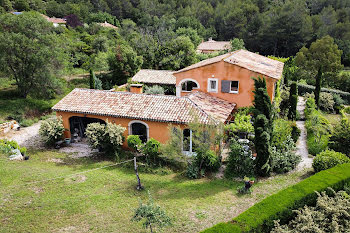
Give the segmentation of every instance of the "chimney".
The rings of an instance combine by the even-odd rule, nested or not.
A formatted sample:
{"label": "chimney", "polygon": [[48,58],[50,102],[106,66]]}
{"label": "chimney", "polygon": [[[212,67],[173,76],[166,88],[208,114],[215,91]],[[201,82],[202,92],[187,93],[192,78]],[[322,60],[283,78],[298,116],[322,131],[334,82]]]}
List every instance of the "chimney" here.
{"label": "chimney", "polygon": [[143,84],[131,84],[130,87],[130,92],[138,94],[142,94],[143,92]]}

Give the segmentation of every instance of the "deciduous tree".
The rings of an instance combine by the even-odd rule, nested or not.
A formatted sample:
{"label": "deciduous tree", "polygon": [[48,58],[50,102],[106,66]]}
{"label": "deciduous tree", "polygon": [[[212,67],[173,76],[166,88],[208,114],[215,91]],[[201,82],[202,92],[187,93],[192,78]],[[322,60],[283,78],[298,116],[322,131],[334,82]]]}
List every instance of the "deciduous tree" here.
{"label": "deciduous tree", "polygon": [[316,41],[312,43],[309,49],[305,47],[301,48],[296,57],[296,62],[298,66],[306,71],[313,77],[316,79],[315,99],[317,107],[319,107],[319,102],[320,92],[322,84],[323,78],[326,76],[331,76],[335,74],[343,67],[341,63],[341,58],[342,52],[334,42],[333,38],[329,36],[325,36],[325,37]]}
{"label": "deciduous tree", "polygon": [[19,15],[5,14],[0,17],[0,69],[7,75],[15,80],[20,94],[24,99],[30,93],[37,94],[48,97],[52,94],[55,87],[54,75],[60,66],[60,49],[58,38],[53,32],[53,26],[37,13],[30,12]]}

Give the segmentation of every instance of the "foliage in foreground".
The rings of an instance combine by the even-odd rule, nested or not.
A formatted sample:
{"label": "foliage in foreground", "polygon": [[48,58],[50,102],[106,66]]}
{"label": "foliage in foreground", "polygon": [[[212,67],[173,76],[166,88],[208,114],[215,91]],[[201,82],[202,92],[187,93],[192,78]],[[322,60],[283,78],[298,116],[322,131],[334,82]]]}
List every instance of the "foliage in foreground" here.
{"label": "foliage in foreground", "polygon": [[333,168],[322,171],[296,184],[266,198],[262,201],[256,204],[229,222],[217,224],[217,225],[202,232],[209,233],[219,232],[224,233],[259,232],[268,232],[274,227],[274,220],[280,219],[281,224],[287,224],[294,216],[293,209],[297,209],[307,205],[311,206],[316,204],[317,196],[315,191],[321,192],[330,187],[336,191],[343,190],[344,184],[350,182],[350,164],[342,164]]}
{"label": "foliage in foreground", "polygon": [[341,110],[342,118],[341,122],[337,125],[335,127],[333,131],[332,135],[329,140],[329,147],[334,150],[337,151],[341,152],[347,155],[348,156],[350,156],[350,124],[348,120],[346,115]]}
{"label": "foliage in foreground", "polygon": [[16,141],[12,140],[11,141],[4,139],[0,139],[0,153],[4,153],[5,154],[10,155],[12,150],[17,149],[19,149],[22,155],[26,153],[27,150],[26,147],[20,147]]}
{"label": "foliage in foreground", "polygon": [[332,193],[332,196],[328,196],[325,192],[320,193],[316,192],[318,196],[315,208],[312,206],[306,206],[299,210],[293,210],[298,215],[286,225],[280,225],[277,220],[275,223],[275,227],[270,233],[280,233],[303,232],[350,232],[350,200],[348,195],[343,191],[336,192],[331,189]]}
{"label": "foliage in foreground", "polygon": [[253,159],[252,152],[247,145],[245,146],[241,145],[237,140],[233,139],[231,139],[230,144],[230,149],[229,153],[228,162],[225,171],[225,176],[228,178],[237,177],[250,176],[254,174],[255,172],[255,164]]}
{"label": "foliage in foreground", "polygon": [[294,169],[298,164],[301,160],[301,156],[295,153],[295,148],[296,150],[295,144],[291,136],[288,136],[286,140],[282,143],[282,148],[277,149],[279,148],[273,147],[271,149],[271,167],[273,172],[280,173],[285,173],[290,171]]}
{"label": "foliage in foreground", "polygon": [[86,129],[85,134],[88,140],[89,145],[94,149],[98,149],[107,153],[111,153],[116,152],[119,150],[121,145],[123,144],[124,138],[123,134],[126,129],[123,127],[119,125],[112,123],[107,122],[106,124],[96,123],[92,123],[88,125]]}
{"label": "foliage in foreground", "polygon": [[330,150],[326,150],[317,155],[316,156],[314,160],[312,165],[315,171],[317,172],[331,168],[339,164],[348,163],[350,163],[350,159],[344,154]]}
{"label": "foliage in foreground", "polygon": [[63,125],[63,121],[61,117],[57,117],[59,118],[51,118],[46,120],[41,123],[39,131],[39,134],[44,142],[48,145],[51,146],[55,144],[58,141],[62,140],[62,139],[65,129]]}
{"label": "foliage in foreground", "polygon": [[167,226],[171,225],[172,220],[160,206],[154,204],[154,202],[151,195],[149,191],[148,192],[149,199],[147,204],[143,204],[140,199],[139,204],[139,206],[135,211],[132,221],[136,221],[138,222],[143,221],[143,225],[145,229],[151,228],[150,229],[150,231],[153,232],[153,228],[157,226],[161,228]]}
{"label": "foliage in foreground", "polygon": [[307,132],[307,141],[308,149],[310,154],[315,155],[326,149],[328,146],[328,139],[330,135],[331,131],[331,126],[327,118],[323,116],[321,112],[315,109],[316,107],[314,98],[309,97],[306,102],[305,114],[306,120],[305,124]]}

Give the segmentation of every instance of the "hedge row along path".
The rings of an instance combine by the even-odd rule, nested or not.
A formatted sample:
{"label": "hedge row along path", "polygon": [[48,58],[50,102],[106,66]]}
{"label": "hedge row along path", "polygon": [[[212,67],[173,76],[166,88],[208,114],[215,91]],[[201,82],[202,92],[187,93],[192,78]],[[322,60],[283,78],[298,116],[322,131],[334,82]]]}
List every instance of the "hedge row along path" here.
{"label": "hedge row along path", "polygon": [[302,159],[300,163],[298,165],[296,169],[301,170],[305,168],[311,168],[312,166],[313,158],[310,158],[309,155],[307,147],[306,138],[305,120],[304,117],[305,101],[304,97],[298,97],[297,111],[299,112],[301,120],[297,121],[296,122],[297,126],[301,131],[301,133],[299,139],[297,143],[297,154],[299,154],[300,155]]}
{"label": "hedge row along path", "polygon": [[311,206],[315,205],[317,197],[316,191],[320,192],[328,189],[328,187],[332,188],[336,191],[342,190],[346,184],[350,181],[350,163],[339,165],[330,169],[319,172],[312,176],[298,183],[270,196],[259,202],[241,214],[230,221],[225,223],[220,223],[206,230],[202,231],[202,233],[232,233],[255,232],[263,233],[264,232],[270,232],[274,225],[274,220],[280,219],[282,224],[288,223],[295,215],[292,210],[300,208],[306,205]]}

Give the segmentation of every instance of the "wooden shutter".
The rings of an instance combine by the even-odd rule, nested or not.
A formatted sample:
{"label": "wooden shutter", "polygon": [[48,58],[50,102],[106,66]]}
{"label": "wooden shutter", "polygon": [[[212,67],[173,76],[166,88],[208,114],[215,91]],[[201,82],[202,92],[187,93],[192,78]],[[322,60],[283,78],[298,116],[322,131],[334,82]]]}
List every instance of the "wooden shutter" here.
{"label": "wooden shutter", "polygon": [[227,80],[222,80],[221,83],[221,92],[225,93],[229,93],[230,91],[230,85],[231,81]]}

